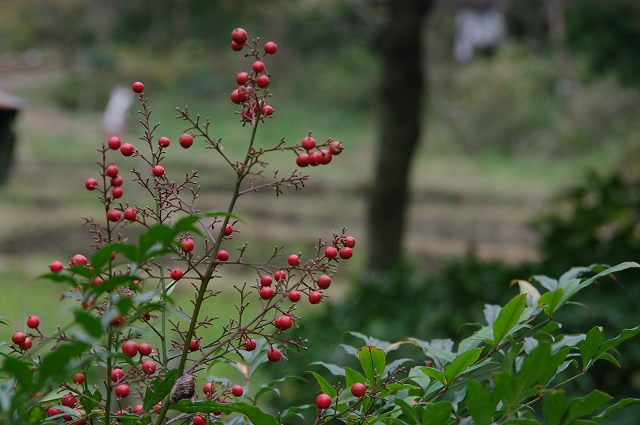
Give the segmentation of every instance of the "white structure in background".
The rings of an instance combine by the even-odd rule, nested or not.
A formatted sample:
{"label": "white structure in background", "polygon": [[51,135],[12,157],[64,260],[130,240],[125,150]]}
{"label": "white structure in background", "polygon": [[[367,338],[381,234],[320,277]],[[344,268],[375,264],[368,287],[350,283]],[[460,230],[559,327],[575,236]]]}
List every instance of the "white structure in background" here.
{"label": "white structure in background", "polygon": [[130,89],[122,86],[118,86],[113,89],[103,116],[103,126],[107,135],[120,135],[124,132],[126,125],[128,111],[134,101],[134,97]]}
{"label": "white structure in background", "polygon": [[506,26],[504,16],[500,11],[493,7],[485,8],[479,8],[465,7],[458,10],[455,19],[457,30],[455,38],[453,55],[458,62],[466,62],[472,59],[476,48],[486,49],[497,46],[506,36]]}

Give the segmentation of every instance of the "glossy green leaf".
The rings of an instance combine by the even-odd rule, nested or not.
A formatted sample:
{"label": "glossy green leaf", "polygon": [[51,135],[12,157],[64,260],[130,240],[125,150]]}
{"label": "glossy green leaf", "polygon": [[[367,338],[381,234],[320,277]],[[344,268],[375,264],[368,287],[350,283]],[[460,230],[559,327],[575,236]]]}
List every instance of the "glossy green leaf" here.
{"label": "glossy green leaf", "polygon": [[453,411],[453,407],[451,403],[446,401],[436,402],[428,404],[424,409],[422,414],[421,421],[421,425],[445,425],[451,423],[452,420],[451,417]]}
{"label": "glossy green leaf", "polygon": [[596,416],[592,417],[592,418],[596,423],[600,423],[605,420],[610,416],[620,410],[630,405],[636,404],[640,403],[640,398],[626,398],[618,401],[612,405],[606,408],[603,412]]}
{"label": "glossy green leaf", "polygon": [[577,419],[594,414],[599,411],[612,400],[613,397],[599,390],[595,390],[586,396],[572,399],[567,410],[567,412],[562,422],[563,425],[568,425],[573,423]]}
{"label": "glossy green leaf", "polygon": [[578,346],[580,353],[582,361],[583,367],[586,370],[591,361],[593,360],[602,344],[604,340],[602,329],[599,327],[593,327],[587,334],[585,340],[579,343]]}
{"label": "glossy green leaf", "polygon": [[475,425],[489,425],[491,424],[496,405],[491,393],[485,389],[481,383],[477,381],[470,380],[467,384],[467,389],[465,402],[469,409],[470,414],[473,419]]}
{"label": "glossy green leaf", "polygon": [[568,402],[563,391],[554,391],[552,392],[546,392],[544,397],[543,408],[543,414],[547,425],[560,425],[563,416],[568,406]]}
{"label": "glossy green leaf", "polygon": [[349,389],[354,383],[363,383],[363,385],[366,381],[366,378],[361,374],[355,370],[351,368],[347,367],[345,367],[344,372],[345,370],[346,385]]}
{"label": "glossy green leaf", "polygon": [[334,364],[327,363],[325,362],[317,361],[309,364],[310,366],[314,365],[318,365],[323,367],[327,369],[332,375],[337,376],[345,376],[345,370],[341,367]]}
{"label": "glossy green leaf", "polygon": [[374,383],[378,381],[384,372],[386,361],[386,356],[384,351],[378,348],[371,346],[363,346],[358,350],[358,354],[361,366],[369,383]]}
{"label": "glossy green leaf", "polygon": [[404,400],[398,397],[395,401],[396,405],[400,407],[409,424],[420,425],[420,418],[416,410],[412,407]]}
{"label": "glossy green leaf", "polygon": [[502,341],[519,321],[521,316],[524,311],[526,304],[526,294],[519,294],[510,300],[501,310],[497,318],[492,326],[493,332],[494,347],[498,346]]}
{"label": "glossy green leaf", "polygon": [[29,364],[25,361],[21,359],[9,356],[4,359],[2,370],[14,377],[19,386],[25,391],[30,392],[33,388],[33,373]]}
{"label": "glossy green leaf", "polygon": [[311,371],[308,372],[315,378],[321,389],[323,393],[327,394],[333,399],[336,395],[336,389],[321,375],[315,372]]}
{"label": "glossy green leaf", "polygon": [[89,335],[95,338],[98,338],[103,335],[103,328],[101,323],[99,319],[95,316],[89,312],[81,310],[74,310],[74,316],[76,324],[80,325]]}
{"label": "glossy green leaf", "polygon": [[552,317],[554,313],[560,306],[564,297],[564,291],[561,287],[553,291],[546,292],[539,298],[538,304],[543,310],[547,316]]}
{"label": "glossy green leaf", "polygon": [[447,383],[450,384],[459,376],[462,374],[472,365],[478,360],[482,352],[482,348],[478,348],[461,353],[457,356],[450,364],[446,366],[445,371],[445,378]]}
{"label": "glossy green leaf", "polygon": [[79,341],[73,341],[59,344],[56,349],[43,357],[37,375],[39,386],[44,386],[44,383],[50,378],[59,378],[66,377],[68,373],[67,369],[72,361],[90,348],[90,345]]}
{"label": "glossy green leaf", "polygon": [[446,377],[445,373],[437,369],[428,367],[420,367],[418,369],[431,378],[432,378],[444,384],[446,381]]}

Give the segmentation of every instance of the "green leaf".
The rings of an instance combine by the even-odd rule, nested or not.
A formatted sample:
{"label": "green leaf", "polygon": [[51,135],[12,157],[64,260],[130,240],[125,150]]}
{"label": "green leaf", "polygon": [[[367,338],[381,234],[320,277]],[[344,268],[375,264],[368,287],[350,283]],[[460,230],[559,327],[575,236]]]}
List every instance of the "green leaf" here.
{"label": "green leaf", "polygon": [[518,393],[520,394],[535,384],[540,382],[545,374],[547,368],[551,361],[551,346],[547,343],[540,343],[524,360],[517,378],[518,380]]}
{"label": "green leaf", "polygon": [[482,348],[478,348],[461,353],[457,356],[450,364],[446,366],[445,370],[445,374],[446,382],[450,384],[459,376],[463,373],[473,364],[478,360],[482,352]]}
{"label": "green leaf", "polygon": [[72,341],[67,343],[63,343],[57,346],[55,350],[44,356],[39,367],[37,376],[38,386],[43,386],[48,379],[54,377],[63,377],[67,375],[67,369],[73,359],[79,356],[90,348],[90,345],[79,341]]}
{"label": "green leaf", "polygon": [[575,420],[592,414],[598,411],[612,400],[613,397],[599,390],[595,390],[586,396],[572,399],[570,403],[566,414],[562,423],[564,425],[572,424]]}
{"label": "green leaf", "polygon": [[328,395],[333,399],[336,395],[336,391],[334,387],[323,377],[317,373],[312,371],[309,371],[310,374],[312,374],[318,383],[322,391]]}
{"label": "green leaf", "polygon": [[636,398],[625,398],[627,399],[622,399],[607,408],[600,414],[592,418],[596,423],[600,423],[616,412],[628,406],[633,404],[640,403],[640,399]]}
{"label": "green leaf", "polygon": [[594,358],[602,344],[604,339],[602,329],[596,326],[591,329],[587,334],[585,340],[579,343],[578,346],[581,356],[583,370],[586,370],[589,364]]}
{"label": "green leaf", "polygon": [[328,370],[332,375],[337,376],[345,376],[345,370],[341,367],[338,366],[334,364],[331,364],[319,361],[309,363],[310,367],[312,365],[317,365],[322,366]]}
{"label": "green leaf", "polygon": [[74,287],[79,285],[75,278],[70,275],[63,273],[46,273],[38,276],[36,279],[43,279],[51,281],[57,283],[67,283]]}
{"label": "green leaf", "polygon": [[602,352],[618,346],[624,342],[640,334],[640,326],[636,326],[636,327],[628,329],[624,329],[621,334],[614,338],[608,340],[603,343],[601,351]]}
{"label": "green leaf", "polygon": [[7,373],[15,378],[17,383],[19,384],[22,390],[29,392],[33,389],[33,373],[28,363],[21,359],[19,359],[14,357],[6,356],[2,368]]}
{"label": "green leaf", "polygon": [[485,389],[481,383],[477,381],[471,380],[467,382],[467,389],[465,401],[469,409],[470,414],[473,419],[474,425],[489,425],[491,424],[496,405],[491,393]]}
{"label": "green leaf", "polygon": [[90,313],[86,311],[76,309],[74,312],[75,322],[79,325],[90,335],[95,338],[99,338],[103,333],[103,328],[101,323],[99,319]]}
{"label": "green leaf", "polygon": [[553,291],[545,292],[540,298],[538,304],[543,310],[548,317],[552,317],[554,312],[558,309],[561,304],[564,297],[564,291],[561,287]]}
{"label": "green leaf", "polygon": [[559,390],[557,391],[552,391],[544,393],[544,402],[542,406],[542,412],[544,415],[544,419],[547,423],[547,425],[560,425],[560,422],[568,406],[567,399],[564,394],[564,391]]}
{"label": "green leaf", "polygon": [[496,348],[508,334],[511,329],[518,323],[526,305],[526,294],[519,294],[507,303],[501,310],[496,320],[493,324],[494,346]]}
{"label": "green leaf", "polygon": [[347,367],[345,367],[344,372],[345,370],[346,385],[349,389],[354,383],[363,383],[363,385],[366,381],[366,378],[361,374],[355,370],[351,368]]}
{"label": "green leaf", "polygon": [[406,417],[411,423],[416,425],[420,425],[420,419],[416,410],[409,405],[406,401],[400,398],[396,398],[395,403],[399,406]]}
{"label": "green leaf", "polygon": [[270,415],[264,412],[255,406],[244,403],[219,403],[214,401],[208,400],[192,402],[189,400],[181,400],[173,405],[169,408],[184,413],[211,413],[219,411],[225,413],[240,413],[247,417],[253,425],[279,425],[277,420]]}
{"label": "green leaf", "polygon": [[428,367],[419,367],[421,368],[417,368],[426,375],[442,383],[443,385],[446,381],[446,377],[445,373],[437,369]]}
{"label": "green leaf", "polygon": [[96,390],[95,393],[91,393],[91,391],[87,389],[82,394],[79,399],[81,405],[86,412],[90,412],[99,404],[102,399],[102,395],[99,390]]}
{"label": "green leaf", "polygon": [[104,265],[108,262],[114,252],[122,255],[130,261],[136,262],[139,256],[138,250],[134,245],[122,243],[112,243],[103,247],[99,250],[90,258],[90,262],[94,269],[94,271],[100,271]]}
{"label": "green leaf", "polygon": [[516,419],[511,419],[504,423],[504,425],[541,425],[539,424],[541,423],[534,419],[528,418],[514,418]]}
{"label": "green leaf", "polygon": [[361,366],[369,383],[373,384],[378,381],[384,372],[386,361],[386,356],[384,351],[378,348],[371,346],[364,346],[358,350],[358,354]]}
{"label": "green leaf", "polygon": [[143,403],[143,411],[148,411],[156,404],[167,396],[170,392],[173,386],[177,376],[177,369],[172,369],[166,373],[164,377],[152,380],[150,386],[147,387]]}
{"label": "green leaf", "polygon": [[451,422],[451,415],[453,411],[453,407],[451,403],[446,401],[438,402],[431,403],[424,408],[422,415],[421,425],[443,425],[447,424]]}

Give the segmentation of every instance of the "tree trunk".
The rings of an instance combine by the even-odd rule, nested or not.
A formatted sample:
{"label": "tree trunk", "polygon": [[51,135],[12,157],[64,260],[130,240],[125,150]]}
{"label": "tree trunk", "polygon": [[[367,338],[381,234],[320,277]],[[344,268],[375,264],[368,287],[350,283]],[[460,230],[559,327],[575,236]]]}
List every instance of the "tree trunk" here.
{"label": "tree trunk", "polygon": [[382,70],[380,86],[380,133],[374,179],[370,193],[368,219],[369,268],[376,271],[388,270],[398,263],[401,256],[406,213],[409,194],[409,177],[412,158],[420,136],[422,106],[425,88],[423,66],[424,47],[422,41],[423,22],[434,0],[387,0],[381,7],[382,20],[378,28],[376,47],[381,54]]}

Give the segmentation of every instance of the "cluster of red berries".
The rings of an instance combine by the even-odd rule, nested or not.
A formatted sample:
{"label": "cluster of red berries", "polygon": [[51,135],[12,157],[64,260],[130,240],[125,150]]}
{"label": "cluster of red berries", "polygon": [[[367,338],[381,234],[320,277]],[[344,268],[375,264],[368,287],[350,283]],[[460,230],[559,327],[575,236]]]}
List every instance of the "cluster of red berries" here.
{"label": "cluster of red berries", "polygon": [[[263,52],[253,49],[248,53],[256,59],[252,64],[252,73],[243,71],[238,73],[235,80],[239,87],[231,92],[230,99],[233,103],[244,106],[241,115],[244,122],[252,122],[257,115],[270,117],[275,111],[273,107],[265,102],[266,93],[261,97],[256,94],[256,90],[265,89],[270,85],[270,78],[266,70],[264,59],[266,55],[277,53],[277,47],[276,43],[272,41],[264,42]],[[231,46],[233,50],[238,51],[242,50],[247,43],[248,37],[247,31],[241,28],[236,28],[231,34]]]}
{"label": "cluster of red berries", "polygon": [[[11,341],[23,351],[29,350],[32,347],[33,343],[32,339],[35,335],[30,335],[21,331],[17,331],[12,334]],[[29,315],[26,322],[27,327],[34,330],[38,330],[40,323],[39,317],[34,315]]]}
{"label": "cluster of red berries", "polygon": [[338,155],[343,151],[344,147],[340,141],[334,140],[329,140],[321,146],[318,146],[315,139],[309,134],[302,139],[300,145],[305,152],[297,154],[296,163],[299,167],[325,165],[330,163],[334,155]]}
{"label": "cluster of red berries", "polygon": [[[331,406],[332,402],[331,398],[327,393],[321,393],[316,396],[315,402],[318,409],[323,410],[327,409]],[[360,383],[354,383],[351,387],[351,394],[356,397],[359,398],[363,397],[366,393],[367,388],[364,384]]]}

